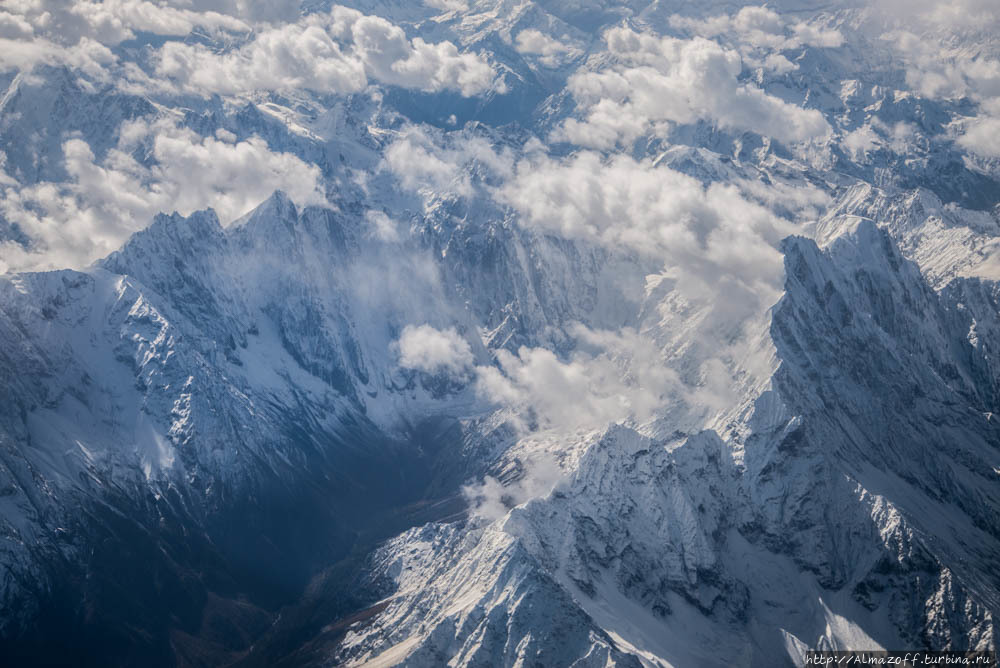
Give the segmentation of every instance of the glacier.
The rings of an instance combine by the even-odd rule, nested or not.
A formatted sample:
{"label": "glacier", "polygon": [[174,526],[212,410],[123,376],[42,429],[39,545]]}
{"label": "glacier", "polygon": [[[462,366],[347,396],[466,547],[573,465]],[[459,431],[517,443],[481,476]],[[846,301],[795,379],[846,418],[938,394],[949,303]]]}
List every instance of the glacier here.
{"label": "glacier", "polygon": [[1000,262],[1000,152],[983,139],[1000,92],[1000,16],[968,0],[980,23],[947,20],[919,2],[905,18],[886,2],[787,0],[759,6],[742,2],[479,0],[302,2],[285,12],[225,3],[135,2],[62,4],[0,8],[2,50],[60,48],[35,60],[0,56],[0,296],[0,654],[9,665],[318,666],[798,666],[809,650],[996,650],[1000,592]]}

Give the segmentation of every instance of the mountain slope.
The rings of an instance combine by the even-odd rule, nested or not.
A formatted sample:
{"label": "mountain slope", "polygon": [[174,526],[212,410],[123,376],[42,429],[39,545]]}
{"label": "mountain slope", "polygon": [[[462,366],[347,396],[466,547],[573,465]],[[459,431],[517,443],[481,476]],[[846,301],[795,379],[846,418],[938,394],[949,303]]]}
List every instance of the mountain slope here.
{"label": "mountain slope", "polygon": [[[402,661],[407,665],[434,665],[427,651],[462,658],[492,633],[507,633],[510,645],[531,640],[541,627],[519,630],[506,621],[518,608],[518,599],[479,598],[466,591],[508,591],[518,579],[507,571],[515,565],[555,579],[568,599],[557,613],[540,613],[554,621],[585,612],[623,649],[654,665],[795,665],[806,648],[866,649],[919,646],[940,649],[995,648],[996,577],[997,437],[988,399],[970,393],[988,360],[967,341],[969,314],[930,289],[914,265],[901,257],[892,240],[870,222],[862,222],[822,250],[806,239],[789,239],[784,247],[788,276],[785,295],[772,311],[770,330],[778,365],[769,384],[728,429],[726,441],[711,431],[659,440],[622,426],[592,435],[582,454],[547,496],[518,507],[489,527],[471,525],[456,558],[454,529],[447,525],[405,535],[381,548],[375,570],[393,584],[384,610],[346,637],[340,660]],[[411,581],[451,564],[476,564],[499,534],[527,553],[508,556],[503,564],[449,575],[445,602],[420,603],[429,594]],[[480,626],[428,616],[428,611],[457,610],[483,618]],[[407,638],[405,649],[392,638]]]}

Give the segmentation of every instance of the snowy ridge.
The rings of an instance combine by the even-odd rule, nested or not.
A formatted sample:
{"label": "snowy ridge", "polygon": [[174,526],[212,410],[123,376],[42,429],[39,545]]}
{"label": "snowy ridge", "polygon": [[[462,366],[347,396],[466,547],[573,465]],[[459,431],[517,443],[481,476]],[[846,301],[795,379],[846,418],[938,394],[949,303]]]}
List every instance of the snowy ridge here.
{"label": "snowy ridge", "polygon": [[[158,497],[178,489],[184,513],[206,522],[234,496],[255,495],[274,478],[292,486],[320,458],[336,469],[359,435],[373,441],[366,456],[382,456],[379,442],[407,436],[427,414],[463,416],[485,411],[468,381],[401,368],[392,347],[406,323],[456,324],[479,360],[488,359],[477,333],[492,326],[501,345],[524,341],[545,322],[591,311],[604,318],[592,295],[616,287],[586,287],[576,294],[558,282],[580,284],[566,270],[588,250],[556,242],[534,249],[555,262],[537,268],[534,281],[526,281],[521,251],[506,252],[495,259],[496,285],[515,295],[504,312],[488,312],[489,299],[476,298],[485,324],[476,327],[466,294],[449,292],[460,279],[442,280],[447,271],[465,272],[485,243],[476,229],[431,229],[430,248],[400,254],[400,247],[371,238],[368,224],[327,209],[299,209],[280,191],[242,220],[224,230],[211,211],[161,217],[90,271],[15,275],[4,282],[7,368],[25,371],[8,385],[19,409],[5,412],[11,486],[8,543],[16,576],[7,581],[5,595],[15,602],[25,594],[21,583],[38,557],[25,551],[66,522],[58,519],[69,498],[97,494],[108,485],[150,490]],[[494,236],[521,234],[516,228],[500,227],[488,244],[499,245]],[[594,281],[600,286],[602,268],[594,261]],[[30,450],[15,446],[30,439]],[[302,433],[311,445],[302,451]]]}
{"label": "snowy ridge", "polygon": [[[577,609],[585,612],[623,649],[650,665],[775,665],[778,655],[793,666],[806,648],[871,649],[918,645],[983,649],[995,647],[995,537],[977,527],[996,526],[996,484],[987,472],[996,469],[995,429],[987,416],[970,423],[964,401],[937,399],[938,393],[954,393],[957,378],[942,378],[933,371],[934,358],[960,343],[965,323],[953,323],[912,263],[902,259],[886,234],[864,222],[820,252],[810,240],[791,240],[785,249],[789,272],[786,295],[774,310],[771,328],[781,361],[770,388],[758,396],[738,433],[739,449],[710,431],[661,441],[618,425],[592,441],[549,495],[516,507],[489,528],[470,530],[461,557],[441,550],[433,564],[471,564],[499,527],[529,553],[520,560],[556,580],[574,603],[558,619]],[[348,646],[383,647],[385,629],[421,640],[406,653],[408,665],[424,665],[421,652],[437,646],[438,626],[412,605],[407,572],[384,567],[377,570],[396,583],[392,606],[352,636]],[[937,427],[858,416],[862,409],[912,414],[884,403],[904,401],[904,368],[937,375],[913,383],[925,390],[923,418]],[[379,559],[389,562],[417,551],[426,559],[428,528],[383,547]],[[922,347],[928,365],[891,365],[911,341]],[[850,336],[853,327],[831,327],[825,319],[848,313],[858,323],[858,340],[831,338],[831,331]],[[486,587],[509,586],[504,567],[471,570],[468,578],[493,574]],[[434,609],[460,605],[457,592],[472,584],[466,578],[445,588],[454,596]],[[839,389],[850,378],[864,378],[874,389]],[[865,374],[851,376],[854,359],[870,356]],[[480,630],[451,640],[467,647],[483,636]],[[944,442],[964,449],[961,455],[937,450]],[[501,616],[511,606],[502,600],[490,602]],[[863,425],[886,425],[886,432],[866,433]],[[911,297],[889,298],[889,290],[906,290]],[[874,340],[893,348],[872,351]],[[830,379],[816,383],[817,368]],[[947,537],[934,527],[953,527]],[[928,457],[953,463],[932,465]],[[886,383],[903,385],[886,393]],[[960,428],[961,439],[945,432]],[[450,536],[453,527],[434,529]],[[969,468],[957,474],[958,461]]]}

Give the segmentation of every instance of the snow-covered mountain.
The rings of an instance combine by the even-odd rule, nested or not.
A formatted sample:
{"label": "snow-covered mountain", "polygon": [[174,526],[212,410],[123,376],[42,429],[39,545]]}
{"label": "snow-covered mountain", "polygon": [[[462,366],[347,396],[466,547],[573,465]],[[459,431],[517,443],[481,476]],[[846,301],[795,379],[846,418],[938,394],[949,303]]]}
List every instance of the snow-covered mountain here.
{"label": "snow-covered mountain", "polygon": [[174,665],[645,666],[799,665],[808,649],[995,649],[1000,599],[1000,262],[1000,146],[991,132],[1000,117],[1000,14],[987,3],[964,0],[954,14],[917,2],[903,18],[893,3],[783,1],[776,4],[517,0],[310,2],[294,7],[107,1],[2,6],[0,129],[0,550],[0,652],[14,664]]}

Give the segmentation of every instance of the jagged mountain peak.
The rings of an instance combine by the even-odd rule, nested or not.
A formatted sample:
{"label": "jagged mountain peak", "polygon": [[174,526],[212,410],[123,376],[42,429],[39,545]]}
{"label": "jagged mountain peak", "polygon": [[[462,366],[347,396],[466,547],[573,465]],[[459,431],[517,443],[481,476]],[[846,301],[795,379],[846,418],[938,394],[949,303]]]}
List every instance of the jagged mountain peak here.
{"label": "jagged mountain peak", "polygon": [[261,220],[272,219],[286,221],[299,219],[299,211],[295,204],[284,191],[276,190],[271,196],[251,211],[232,224],[233,228],[259,225]]}
{"label": "jagged mountain peak", "polygon": [[[736,659],[748,665],[793,664],[807,647],[873,649],[917,642],[950,647],[991,647],[996,583],[986,584],[996,566],[986,547],[993,539],[980,528],[994,526],[998,501],[987,471],[995,457],[995,429],[974,390],[985,371],[962,339],[969,326],[928,284],[914,263],[902,256],[890,234],[870,220],[861,220],[823,248],[805,237],[791,237],[782,245],[787,265],[786,294],[772,312],[771,331],[779,362],[769,387],[754,402],[745,427],[732,429],[733,444],[711,431],[656,440],[620,424],[593,436],[547,493],[512,508],[496,524],[525,547],[533,567],[543,569],[623,649],[651,665],[711,665]],[[451,623],[414,613],[417,595],[405,586],[407,575],[386,570],[392,606],[351,637],[350,647],[387,647],[383,628],[403,629],[415,643],[406,654],[417,663],[424,652],[474,643],[464,627],[452,645],[440,645],[441,633],[452,638]],[[450,563],[475,562],[480,533],[469,531],[458,558],[448,549],[430,551]],[[930,537],[942,520],[950,523],[954,550],[941,549]],[[415,538],[403,536],[384,549],[387,556],[413,552]],[[487,582],[493,592],[510,586],[506,571],[497,567]],[[916,473],[927,465],[938,472],[929,478]],[[931,515],[927,511],[941,499],[949,500]],[[707,645],[689,639],[724,639]],[[504,618],[494,611],[482,623]],[[923,418],[913,421],[913,401]]]}

